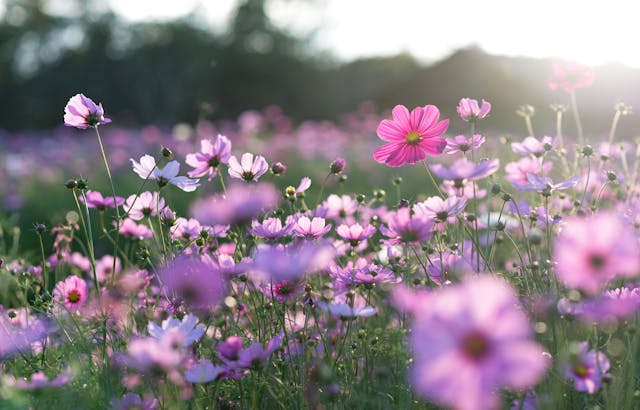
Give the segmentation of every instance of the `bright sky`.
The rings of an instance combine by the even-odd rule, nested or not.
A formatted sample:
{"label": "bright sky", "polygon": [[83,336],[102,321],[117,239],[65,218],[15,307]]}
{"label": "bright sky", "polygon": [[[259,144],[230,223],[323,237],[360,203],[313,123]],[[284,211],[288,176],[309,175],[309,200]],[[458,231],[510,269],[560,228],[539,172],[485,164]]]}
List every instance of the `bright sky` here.
{"label": "bright sky", "polygon": [[[558,57],[590,64],[618,61],[636,67],[640,67],[637,24],[639,5],[635,6],[633,1],[613,0],[606,1],[552,0],[521,1],[515,0],[322,0],[270,0],[268,13],[276,23],[302,35],[316,29],[316,44],[342,58],[349,59],[360,56],[387,55],[407,51],[425,60],[439,59],[459,47],[475,44],[490,53],[539,57]],[[203,16],[216,30],[222,30],[237,0],[108,0],[115,11],[132,20],[142,20],[152,18],[164,19],[184,15],[200,4]]]}

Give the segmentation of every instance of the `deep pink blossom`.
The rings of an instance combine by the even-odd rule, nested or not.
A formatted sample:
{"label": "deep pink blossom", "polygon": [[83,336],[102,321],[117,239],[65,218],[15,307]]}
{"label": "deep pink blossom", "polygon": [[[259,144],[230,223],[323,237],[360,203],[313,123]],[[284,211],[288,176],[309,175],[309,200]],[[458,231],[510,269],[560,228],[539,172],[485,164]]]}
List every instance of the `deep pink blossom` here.
{"label": "deep pink blossom", "polygon": [[446,140],[440,137],[448,128],[449,120],[438,121],[440,114],[438,108],[432,105],[414,108],[410,114],[406,106],[398,105],[392,110],[393,120],[382,120],[377,129],[377,133],[380,138],[388,143],[376,149],[373,154],[375,160],[380,163],[385,163],[389,166],[396,167],[406,164],[412,164],[425,159],[427,154],[434,156],[441,154],[447,144]]}
{"label": "deep pink blossom", "polygon": [[88,295],[88,290],[85,280],[73,275],[68,277],[63,281],[57,283],[53,293],[53,297],[56,302],[70,312],[76,312],[86,303]]}
{"label": "deep pink blossom", "polygon": [[[96,191],[87,190],[85,194],[86,198],[86,203],[88,208],[95,208],[99,210],[103,210],[107,208],[113,208],[116,206],[114,205],[121,206],[124,204],[124,198],[120,197],[116,197],[115,202],[112,196],[107,197],[103,197],[100,192]],[[80,202],[84,202],[84,195],[78,195],[78,199]]]}
{"label": "deep pink blossom", "polygon": [[104,110],[101,103],[96,105],[91,99],[82,94],[76,94],[69,100],[65,108],[64,121],[65,126],[70,126],[82,129],[86,129],[92,127],[97,127],[98,125],[110,123],[111,119],[104,117]]}

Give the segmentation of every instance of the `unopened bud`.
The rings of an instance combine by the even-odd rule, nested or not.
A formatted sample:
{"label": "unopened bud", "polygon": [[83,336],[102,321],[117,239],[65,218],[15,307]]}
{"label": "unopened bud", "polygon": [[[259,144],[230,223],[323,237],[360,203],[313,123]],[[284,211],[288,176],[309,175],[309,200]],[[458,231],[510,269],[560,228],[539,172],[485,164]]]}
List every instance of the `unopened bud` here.
{"label": "unopened bud", "polygon": [[173,153],[172,150],[166,147],[162,147],[161,152],[161,154],[163,157],[168,159],[173,157]]}
{"label": "unopened bud", "polygon": [[286,170],[286,166],[280,162],[276,162],[271,165],[271,172],[275,175],[282,175]]}
{"label": "unopened bud", "polygon": [[330,164],[330,169],[331,173],[336,174],[338,174],[342,172],[346,166],[346,162],[344,158],[338,157]]}

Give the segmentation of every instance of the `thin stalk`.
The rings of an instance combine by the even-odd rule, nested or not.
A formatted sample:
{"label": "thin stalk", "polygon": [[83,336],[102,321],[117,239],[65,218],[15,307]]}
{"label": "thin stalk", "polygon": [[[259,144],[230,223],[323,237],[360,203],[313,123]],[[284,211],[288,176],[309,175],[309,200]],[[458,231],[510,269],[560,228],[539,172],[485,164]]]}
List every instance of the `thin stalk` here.
{"label": "thin stalk", "polygon": [[422,163],[429,178],[432,184],[436,189],[437,190],[439,195],[443,198],[445,198],[445,196],[436,182],[428,167],[426,163],[426,161],[422,161]]}
{"label": "thin stalk", "polygon": [[578,110],[575,90],[572,90],[570,93],[572,112],[576,123],[576,127],[580,144],[584,146],[585,142],[582,125]]}
{"label": "thin stalk", "polygon": [[613,118],[612,123],[609,134],[609,139],[608,141],[610,145],[612,144],[615,137],[616,132],[618,124],[620,118],[622,113],[620,110],[616,110],[616,111]]}

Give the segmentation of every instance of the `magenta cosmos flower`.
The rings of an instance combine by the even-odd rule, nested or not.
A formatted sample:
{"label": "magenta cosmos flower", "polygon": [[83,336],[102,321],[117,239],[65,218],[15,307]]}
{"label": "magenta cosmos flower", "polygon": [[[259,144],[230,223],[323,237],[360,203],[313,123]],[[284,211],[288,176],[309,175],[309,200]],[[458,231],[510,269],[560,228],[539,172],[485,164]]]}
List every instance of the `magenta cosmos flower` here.
{"label": "magenta cosmos flower", "polygon": [[58,282],[53,292],[53,299],[65,307],[68,311],[73,312],[78,311],[85,303],[87,299],[88,293],[86,282],[82,279],[76,276],[69,276],[62,282]]}
{"label": "magenta cosmos flower", "polygon": [[457,111],[459,115],[464,121],[471,122],[476,121],[474,120],[485,118],[489,113],[491,109],[491,104],[483,99],[481,106],[477,100],[468,98],[462,98],[459,103],[457,107]]}
{"label": "magenta cosmos flower", "polygon": [[226,136],[218,135],[214,142],[208,139],[201,140],[201,151],[197,153],[191,153],[186,155],[186,164],[194,168],[193,170],[188,172],[188,176],[192,178],[199,178],[208,175],[208,182],[216,175],[218,165],[222,163],[228,163],[230,158],[231,142]]}
{"label": "magenta cosmos flower", "polygon": [[504,281],[490,276],[478,276],[432,293],[417,295],[412,299],[427,298],[423,303],[414,299],[415,308],[399,303],[401,309],[406,310],[414,316],[410,344],[413,351],[413,365],[410,371],[410,379],[418,394],[441,405],[463,410],[477,410],[498,408],[500,404],[499,388],[520,390],[532,387],[541,379],[549,365],[542,348],[532,340],[531,326],[524,312],[520,309],[517,296],[512,288]]}
{"label": "magenta cosmos flower", "polygon": [[591,295],[595,295],[611,280],[622,277],[630,278],[637,276],[640,271],[640,247],[633,228],[627,225],[615,214],[603,212],[588,218],[568,218],[560,234],[554,244],[553,257],[556,263],[555,273],[559,280],[567,287],[581,290]]}
{"label": "magenta cosmos flower", "polygon": [[439,109],[432,105],[414,108],[410,114],[406,106],[398,105],[392,109],[393,120],[382,120],[377,129],[377,133],[380,138],[388,143],[376,149],[373,154],[375,160],[380,163],[384,163],[392,167],[397,167],[407,163],[412,164],[425,159],[427,154],[434,156],[441,154],[447,144],[446,140],[440,137],[448,128],[449,120],[439,121]]}
{"label": "magenta cosmos flower", "polygon": [[103,124],[110,123],[111,119],[104,117],[104,110],[101,103],[96,105],[91,99],[82,94],[77,94],[70,98],[65,108],[64,121],[64,125],[74,127],[81,129],[85,129]]}
{"label": "magenta cosmos flower", "polygon": [[561,88],[568,92],[572,92],[576,89],[590,86],[594,80],[594,73],[592,68],[575,62],[571,62],[563,64],[552,64],[552,74],[548,80],[548,84],[551,89],[554,90]]}

